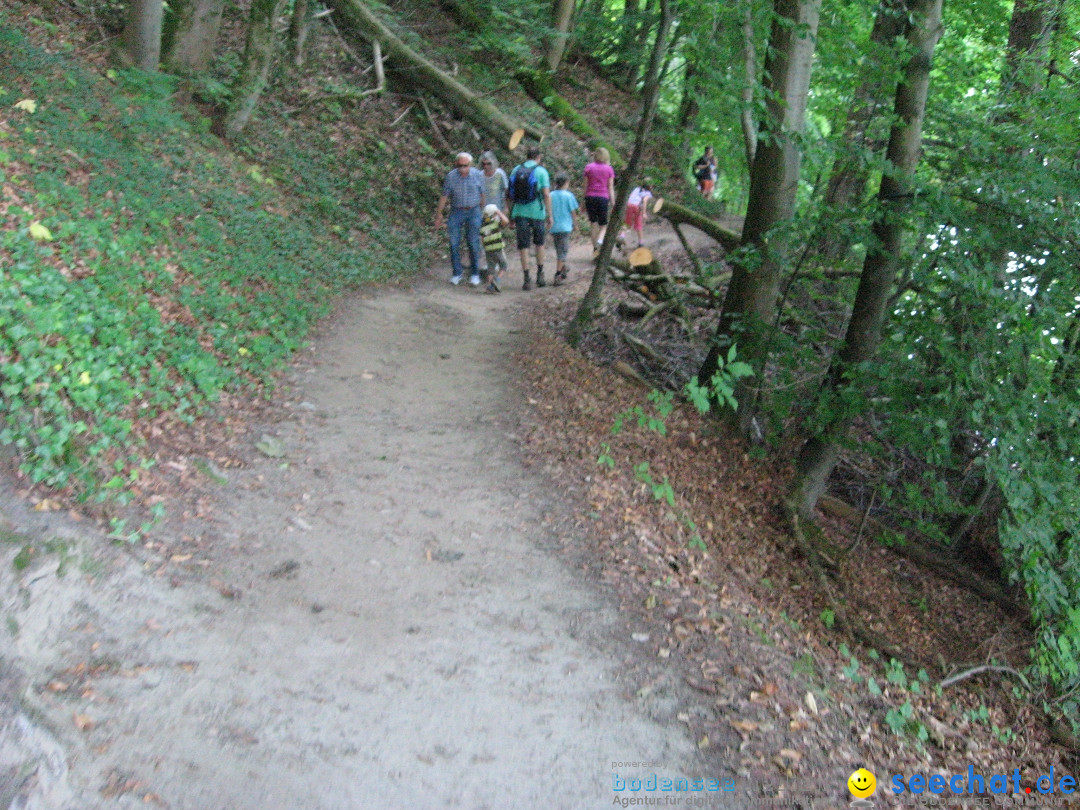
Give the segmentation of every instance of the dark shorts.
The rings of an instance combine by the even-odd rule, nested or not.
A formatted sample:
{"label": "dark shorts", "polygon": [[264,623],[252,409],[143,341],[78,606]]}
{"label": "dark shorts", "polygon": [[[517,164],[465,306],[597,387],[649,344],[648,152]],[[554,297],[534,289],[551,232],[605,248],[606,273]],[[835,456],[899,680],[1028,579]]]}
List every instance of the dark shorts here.
{"label": "dark shorts", "polygon": [[596,197],[586,196],[584,201],[589,223],[595,223],[600,226],[606,226],[608,222],[610,200],[605,197]]}
{"label": "dark shorts", "polygon": [[552,240],[555,248],[557,260],[565,260],[568,255],[570,243],[570,232],[562,232],[558,233],[551,233]]}
{"label": "dark shorts", "polygon": [[514,219],[516,234],[517,250],[526,250],[532,244],[541,247],[544,243],[546,222],[542,219],[533,219],[525,217],[517,217]]}

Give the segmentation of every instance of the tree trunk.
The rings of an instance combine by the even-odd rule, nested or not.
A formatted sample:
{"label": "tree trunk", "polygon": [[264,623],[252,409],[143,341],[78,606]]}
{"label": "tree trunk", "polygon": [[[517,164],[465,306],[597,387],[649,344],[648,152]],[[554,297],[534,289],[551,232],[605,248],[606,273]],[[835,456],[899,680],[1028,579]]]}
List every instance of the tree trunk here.
{"label": "tree trunk", "polygon": [[225,114],[224,129],[226,138],[231,139],[241,132],[250,119],[265,87],[275,48],[274,22],[279,0],[252,0],[244,52],[240,71],[233,88],[233,94]]}
{"label": "tree trunk", "polygon": [[[335,11],[336,24],[344,37],[366,42],[379,41],[388,60],[399,63],[401,68],[395,78],[426,90],[457,111],[481,130],[502,143],[507,143],[513,133],[520,125],[505,115],[493,104],[438,68],[428,59],[415,51],[378,19],[361,0],[327,0],[327,5]],[[526,134],[539,141],[543,135],[535,128],[525,126]]]}
{"label": "tree trunk", "polygon": [[305,59],[305,48],[313,17],[314,5],[310,0],[295,0],[288,33],[289,53],[290,60],[294,67],[302,67]]}
{"label": "tree trunk", "polygon": [[[878,196],[879,210],[873,225],[873,235],[865,259],[853,310],[840,352],[834,358],[818,397],[831,398],[845,387],[857,385],[858,367],[873,357],[881,338],[887,302],[898,271],[902,238],[905,232],[904,218],[911,201],[911,183],[921,150],[921,132],[926,103],[933,52],[941,33],[942,0],[911,0],[907,40],[912,54],[905,68],[895,99],[895,123],[892,128],[886,158],[893,168],[883,174]],[[792,492],[794,508],[805,518],[810,517],[836,463],[840,440],[849,427],[852,416],[837,409],[834,403],[831,418],[803,447],[797,462],[797,473]]]}
{"label": "tree trunk", "polygon": [[562,61],[568,47],[571,35],[576,4],[575,0],[553,0],[552,14],[554,33],[550,39],[545,59],[548,69],[552,73],[557,71]]}
{"label": "tree trunk", "polygon": [[122,55],[133,66],[148,72],[158,71],[161,49],[162,26],[164,11],[163,0],[132,0],[122,38]]}
{"label": "tree trunk", "polygon": [[1002,96],[1017,93],[1023,94],[1040,90],[1045,82],[1050,56],[1051,35],[1061,10],[1063,0],[1015,0],[1013,11],[1010,21],[1004,73],[1002,79]]}
{"label": "tree trunk", "polygon": [[[764,136],[758,144],[752,169],[749,201],[741,243],[755,248],[756,258],[752,265],[742,260],[735,265],[714,341],[698,375],[702,385],[708,385],[719,366],[721,356],[733,342],[739,345],[740,357],[760,372],[765,362],[766,342],[778,296],[780,275],[787,256],[786,239],[771,230],[792,218],[802,156],[795,141],[803,127],[821,0],[774,0],[775,15],[765,67],[765,93],[767,112],[761,126]],[[744,433],[749,427],[753,409],[742,407],[728,415],[730,427]],[[750,387],[741,381],[736,390],[736,399],[743,404]]]}
{"label": "tree trunk", "polygon": [[753,113],[754,92],[758,82],[756,52],[754,38],[753,3],[749,0],[744,0],[743,19],[742,23],[745,82],[742,94],[742,107],[740,118],[744,141],[748,171],[752,169],[757,147],[757,135]]}
{"label": "tree trunk", "polygon": [[607,276],[612,253],[619,229],[617,225],[623,218],[631,186],[636,176],[655,115],[659,96],[660,74],[673,17],[669,0],[660,0],[660,18],[642,93],[642,111],[635,137],[634,147],[628,163],[619,178],[611,218],[612,227],[607,230],[594,271],[590,286],[579,307],[575,317],[570,326],[569,338],[572,345],[577,345],[583,331],[591,322],[600,305],[601,293]]}
{"label": "tree trunk", "polygon": [[188,0],[176,5],[176,18],[165,59],[165,65],[170,72],[181,74],[190,74],[204,72],[210,67],[213,58],[224,7],[225,0]]}
{"label": "tree trunk", "polygon": [[698,115],[700,111],[700,105],[697,99],[697,89],[695,83],[697,72],[696,60],[688,57],[685,65],[682,86],[682,91],[678,116],[679,128],[684,134],[695,128]]}
{"label": "tree trunk", "polygon": [[[869,177],[868,163],[860,158],[859,151],[864,148],[868,129],[890,91],[887,80],[879,78],[884,71],[879,59],[871,59],[864,71],[864,78],[855,92],[841,141],[841,151],[834,163],[825,194],[822,210],[826,217],[832,212],[842,212],[860,201],[864,195]],[[874,22],[870,37],[872,52],[891,46],[897,37],[903,35],[906,25],[906,13],[905,0],[881,0]],[[847,249],[846,240],[829,233],[823,233],[818,243],[819,249],[825,259],[836,259]]]}

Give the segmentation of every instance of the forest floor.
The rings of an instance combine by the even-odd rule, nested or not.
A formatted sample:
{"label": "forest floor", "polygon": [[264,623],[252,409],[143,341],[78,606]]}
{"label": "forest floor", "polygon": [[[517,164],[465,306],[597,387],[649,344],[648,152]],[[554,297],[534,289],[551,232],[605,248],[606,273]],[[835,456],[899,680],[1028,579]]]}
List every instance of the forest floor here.
{"label": "forest floor", "polygon": [[[0,635],[0,806],[51,808],[159,807],[174,808],[600,808],[624,798],[680,797],[682,806],[745,807],[768,796],[814,809],[848,805],[847,774],[867,765],[885,786],[888,773],[1025,770],[1062,762],[1034,736],[1009,745],[969,715],[962,697],[951,715],[921,703],[915,672],[878,676],[883,689],[867,689],[873,662],[847,662],[811,624],[817,607],[799,577],[773,511],[780,476],[679,409],[669,419],[668,439],[627,432],[609,470],[595,463],[615,414],[644,400],[645,390],[566,347],[560,329],[588,284],[587,244],[577,244],[569,285],[523,293],[513,268],[500,297],[449,285],[442,266],[405,286],[364,291],[343,302],[287,373],[269,403],[233,402],[203,434],[159,436],[157,488],[168,517],[134,546],[108,545],[100,531],[35,493],[3,490],[0,591],[7,631]],[[645,457],[681,491],[711,490],[722,503],[657,503],[631,468]],[[619,781],[652,775],[717,781],[694,806],[686,793],[616,791]],[[867,549],[869,577],[883,590],[893,563]],[[904,701],[913,706],[909,729],[890,729],[883,718]],[[955,611],[989,626],[995,619],[983,606],[958,604]],[[708,553],[689,543],[685,515],[700,522]],[[655,441],[665,442],[674,465],[665,469]],[[929,742],[915,739],[915,724],[929,731]]]}

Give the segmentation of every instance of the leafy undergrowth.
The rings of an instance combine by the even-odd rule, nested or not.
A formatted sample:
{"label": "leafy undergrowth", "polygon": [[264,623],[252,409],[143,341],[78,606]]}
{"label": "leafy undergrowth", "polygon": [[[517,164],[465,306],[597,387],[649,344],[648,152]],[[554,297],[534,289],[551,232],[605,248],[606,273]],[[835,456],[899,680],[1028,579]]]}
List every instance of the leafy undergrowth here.
{"label": "leafy undergrowth", "polygon": [[[122,502],[137,494],[151,462],[145,440],[187,426],[221,399],[257,397],[336,296],[351,285],[422,268],[433,240],[406,227],[409,211],[357,222],[357,209],[381,207],[396,191],[377,179],[386,168],[368,167],[369,190],[342,173],[333,153],[304,140],[258,164],[235,156],[209,133],[207,119],[186,120],[173,98],[174,80],[132,71],[98,70],[67,55],[74,46],[24,6],[18,18],[0,15],[0,230],[0,385],[3,425],[0,440],[16,449],[21,475],[64,496],[97,502],[115,493]],[[59,38],[53,53],[41,43]]]}
{"label": "leafy undergrowth", "polygon": [[[1067,750],[1054,745],[1035,697],[999,673],[989,673],[941,687],[945,677],[996,659],[1022,666],[1031,637],[1024,627],[991,605],[858,535],[858,527],[822,520],[832,543],[851,552],[837,562],[836,585],[871,628],[906,647],[914,661],[904,664],[859,645],[833,627],[825,596],[788,535],[780,507],[781,490],[791,471],[754,460],[745,448],[727,441],[689,406],[678,407],[666,420],[666,437],[635,426],[610,433],[618,415],[639,404],[656,419],[645,389],[571,350],[557,335],[573,314],[573,303],[549,299],[547,308],[534,311],[529,354],[522,356],[527,455],[549,478],[580,497],[577,521],[563,533],[570,554],[594,565],[619,594],[626,611],[656,628],[649,643],[653,653],[684,674],[687,683],[703,695],[699,711],[684,717],[700,746],[713,751],[718,774],[728,767],[767,795],[812,793],[846,803],[846,776],[862,765],[879,774],[948,773],[1010,773],[1019,767],[1025,787],[1053,766],[1068,772],[1077,765]],[[620,331],[614,316],[605,316],[599,330]]]}

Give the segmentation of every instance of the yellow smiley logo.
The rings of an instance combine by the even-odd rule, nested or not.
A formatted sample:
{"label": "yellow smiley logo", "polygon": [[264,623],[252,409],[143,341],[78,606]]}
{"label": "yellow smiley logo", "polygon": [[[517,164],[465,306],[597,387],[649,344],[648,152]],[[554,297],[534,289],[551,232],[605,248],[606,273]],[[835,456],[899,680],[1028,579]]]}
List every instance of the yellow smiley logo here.
{"label": "yellow smiley logo", "polygon": [[873,795],[876,789],[876,779],[873,773],[863,767],[849,775],[848,784],[849,790],[854,797],[862,799]]}

